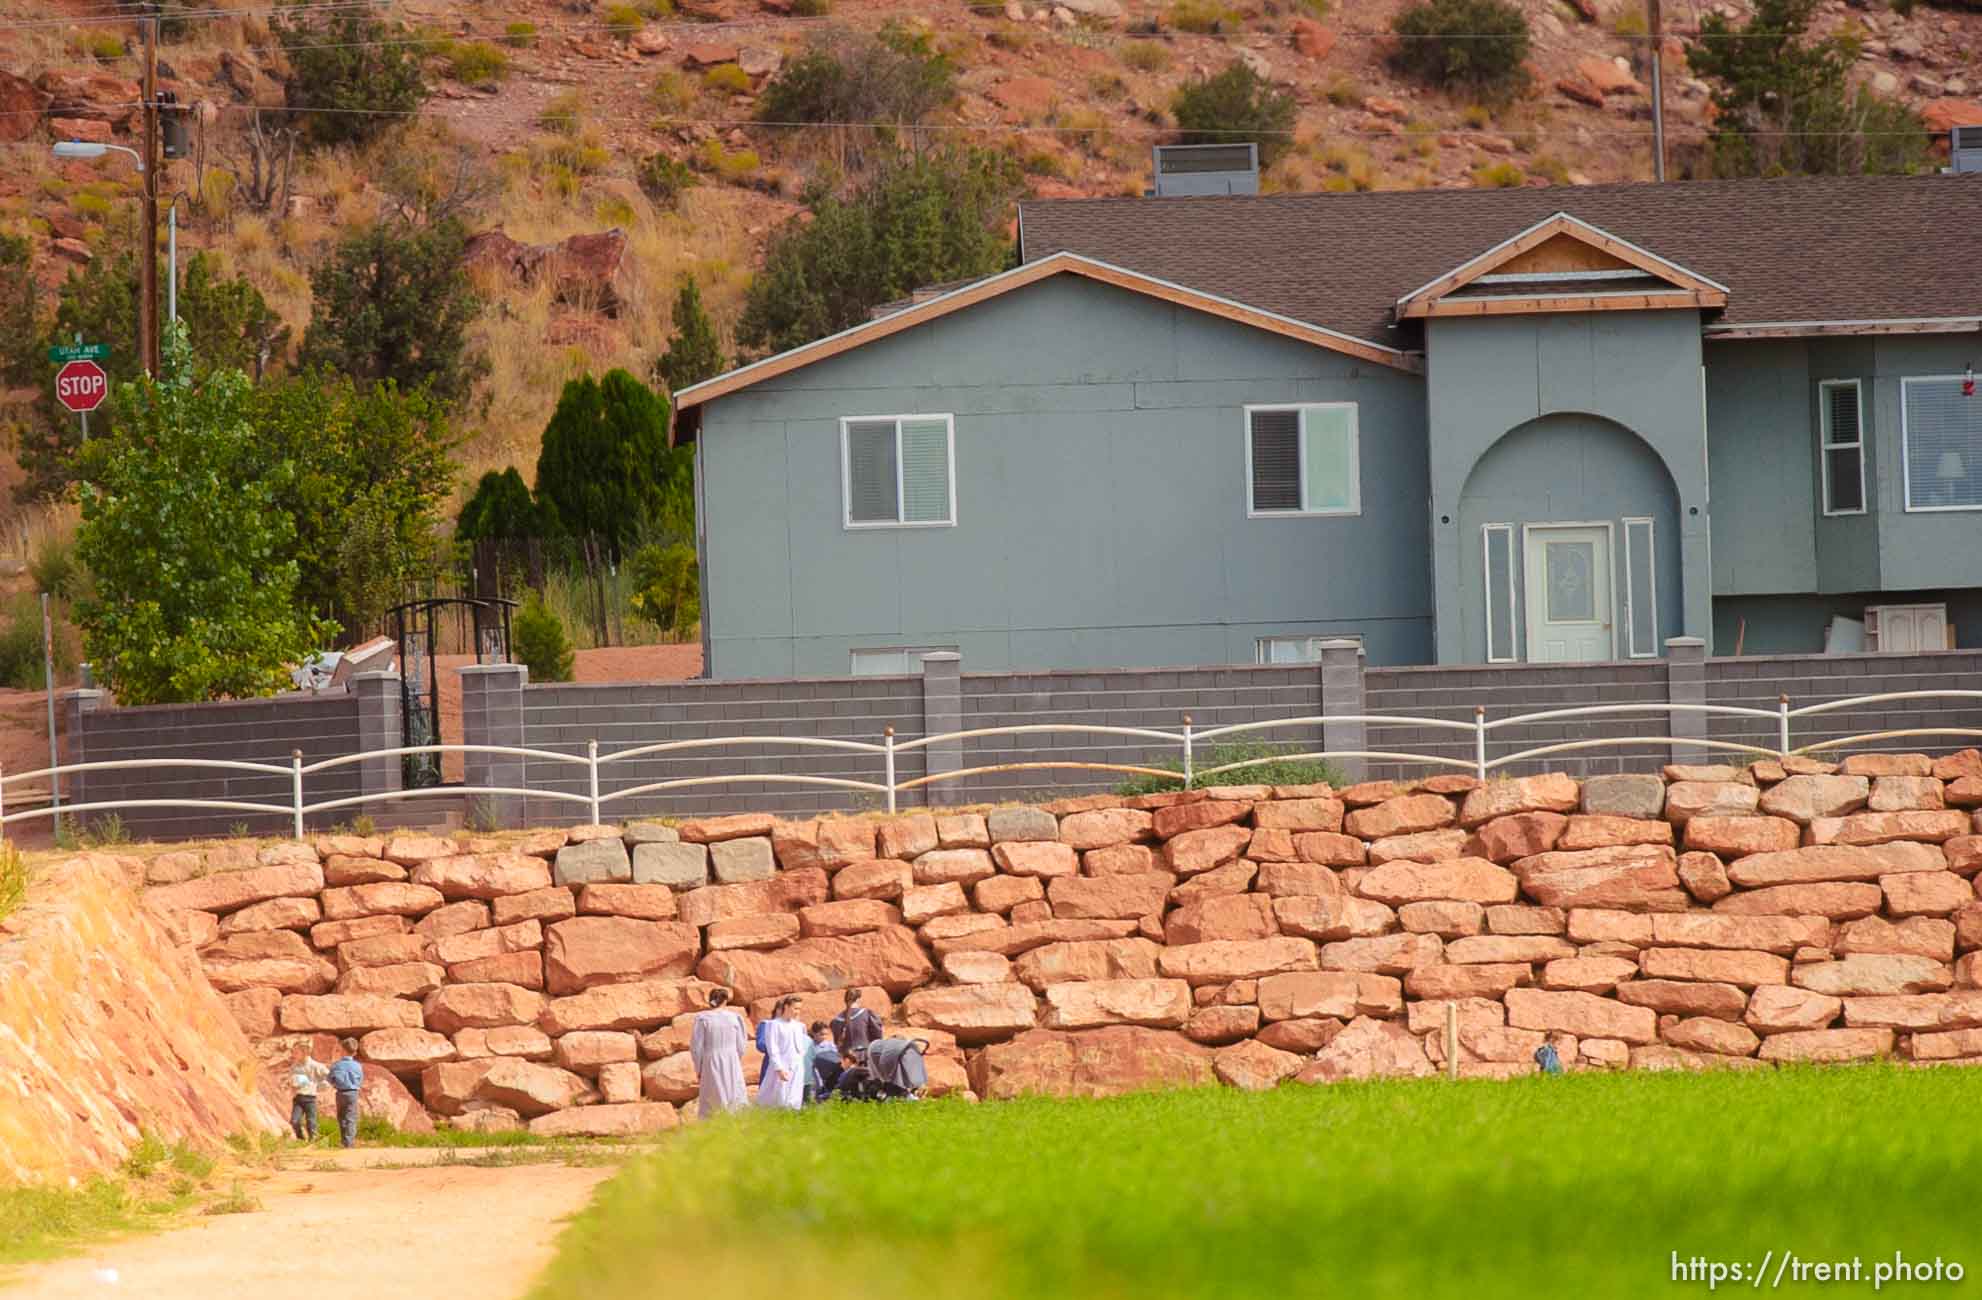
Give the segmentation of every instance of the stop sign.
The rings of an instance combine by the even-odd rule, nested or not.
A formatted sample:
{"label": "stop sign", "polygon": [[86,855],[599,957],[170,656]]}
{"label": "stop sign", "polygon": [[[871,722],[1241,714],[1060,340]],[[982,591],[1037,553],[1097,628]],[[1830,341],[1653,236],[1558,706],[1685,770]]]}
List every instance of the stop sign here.
{"label": "stop sign", "polygon": [[107,376],[101,367],[93,360],[74,360],[63,365],[56,375],[56,395],[60,403],[69,410],[80,414],[95,410],[105,399],[108,389]]}

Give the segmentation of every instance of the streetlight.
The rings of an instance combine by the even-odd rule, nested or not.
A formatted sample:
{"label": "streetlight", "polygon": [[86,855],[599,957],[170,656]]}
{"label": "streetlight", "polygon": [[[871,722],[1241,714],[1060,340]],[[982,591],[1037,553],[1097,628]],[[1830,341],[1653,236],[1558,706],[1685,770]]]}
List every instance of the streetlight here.
{"label": "streetlight", "polygon": [[58,141],[53,145],[52,154],[58,158],[87,160],[101,158],[109,151],[113,150],[130,155],[141,173],[145,170],[143,158],[138,151],[125,146],[96,142],[74,141]]}
{"label": "streetlight", "polygon": [[[100,158],[113,150],[131,156],[142,178],[143,217],[142,252],[144,259],[140,288],[140,313],[138,337],[139,361],[147,374],[156,374],[157,297],[156,248],[157,206],[155,177],[148,169],[145,155],[129,147],[101,142],[71,140],[54,142],[52,154],[59,159],[91,160]],[[152,148],[149,126],[146,141],[147,152]]]}

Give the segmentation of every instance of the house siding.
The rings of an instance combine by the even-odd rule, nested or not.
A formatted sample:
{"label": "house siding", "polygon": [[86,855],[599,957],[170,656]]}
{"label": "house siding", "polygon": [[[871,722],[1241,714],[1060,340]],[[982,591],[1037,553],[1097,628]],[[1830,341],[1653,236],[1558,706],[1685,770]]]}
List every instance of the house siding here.
{"label": "house siding", "polygon": [[1478,662],[1486,657],[1481,523],[1611,522],[1617,530],[1612,549],[1612,580],[1621,621],[1625,576],[1622,518],[1652,516],[1658,542],[1659,640],[1679,634],[1705,636],[1711,622],[1699,315],[1691,310],[1433,319],[1427,324],[1428,392],[1438,663]]}
{"label": "house siding", "polygon": [[[990,670],[1251,662],[1259,635],[1359,633],[1374,664],[1422,662],[1433,655],[1431,577],[1425,551],[1426,423],[1420,378],[1084,279],[1054,277],[709,403],[700,435],[705,504],[705,579],[717,596],[710,611],[709,672],[716,677],[844,674],[856,646],[957,645],[972,666]],[[1351,400],[1359,405],[1361,516],[1255,519],[1246,517],[1244,404]],[[955,416],[956,527],[847,530],[842,521],[840,418],[912,412]]]}

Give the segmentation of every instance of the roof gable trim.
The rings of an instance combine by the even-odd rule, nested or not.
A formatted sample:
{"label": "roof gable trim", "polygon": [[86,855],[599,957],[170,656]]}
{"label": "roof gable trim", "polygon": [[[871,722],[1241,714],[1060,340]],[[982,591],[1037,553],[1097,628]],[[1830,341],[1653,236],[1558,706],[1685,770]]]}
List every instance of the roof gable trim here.
{"label": "roof gable trim", "polygon": [[1073,274],[1385,366],[1413,373],[1423,371],[1418,355],[1372,343],[1359,338],[1075,254],[1060,252],[962,287],[891,314],[728,372],[673,394],[676,410],[690,408],[939,318],[1054,275]]}
{"label": "roof gable trim", "polygon": [[[1478,281],[1485,280],[1552,240],[1568,240],[1596,251],[1611,263],[1663,282],[1669,289],[1588,305],[1559,303],[1551,292],[1502,303],[1500,312],[1639,309],[1643,307],[1725,307],[1728,287],[1560,211],[1482,253],[1397,300],[1394,312],[1399,319],[1482,314],[1476,302],[1450,301],[1452,295]],[[1536,271],[1518,272],[1524,279],[1536,278]]]}

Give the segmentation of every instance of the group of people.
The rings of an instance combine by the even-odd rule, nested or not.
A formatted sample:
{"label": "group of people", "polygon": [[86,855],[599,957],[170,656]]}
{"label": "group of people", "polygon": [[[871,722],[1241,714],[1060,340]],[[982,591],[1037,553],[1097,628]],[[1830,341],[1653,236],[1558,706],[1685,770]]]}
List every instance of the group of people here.
{"label": "group of people", "polygon": [[327,1082],[334,1089],[336,1114],[342,1148],[351,1148],[356,1144],[359,1113],[359,1100],[364,1078],[363,1067],[357,1059],[359,1045],[356,1039],[346,1037],[340,1043],[341,1057],[327,1065],[314,1059],[307,1044],[298,1044],[293,1053],[290,1074],[292,1100],[290,1124],[293,1135],[299,1141],[313,1141],[317,1133],[319,1089]]}
{"label": "group of people", "polygon": [[689,1049],[698,1080],[700,1113],[704,1118],[749,1104],[742,1067],[745,1050],[752,1043],[765,1057],[755,1103],[761,1107],[794,1110],[832,1098],[856,1070],[864,1068],[868,1048],[884,1035],[879,1017],[861,1005],[859,989],[846,990],[843,1011],[830,1021],[815,1021],[808,1027],[799,1019],[800,997],[792,994],[777,1001],[771,1016],[758,1022],[753,1039],[741,1014],[730,1006],[730,990],[719,988],[710,994],[710,1009],[695,1016]]}

